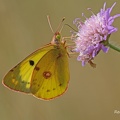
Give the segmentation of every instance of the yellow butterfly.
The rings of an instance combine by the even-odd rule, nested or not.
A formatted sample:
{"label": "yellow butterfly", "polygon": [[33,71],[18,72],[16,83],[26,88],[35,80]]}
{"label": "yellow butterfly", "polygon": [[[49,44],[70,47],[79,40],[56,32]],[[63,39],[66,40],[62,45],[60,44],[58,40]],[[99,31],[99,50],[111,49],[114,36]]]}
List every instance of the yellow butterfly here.
{"label": "yellow butterfly", "polygon": [[63,94],[66,90],[68,86],[69,78],[69,71],[68,58],[68,54],[66,48],[65,41],[63,41],[61,37],[60,32],[55,32],[52,40],[50,43],[39,49],[31,54],[21,62],[9,71],[5,76],[3,80],[3,84],[9,88],[13,90],[30,94],[33,94],[33,96],[46,100],[49,100],[59,96]]}

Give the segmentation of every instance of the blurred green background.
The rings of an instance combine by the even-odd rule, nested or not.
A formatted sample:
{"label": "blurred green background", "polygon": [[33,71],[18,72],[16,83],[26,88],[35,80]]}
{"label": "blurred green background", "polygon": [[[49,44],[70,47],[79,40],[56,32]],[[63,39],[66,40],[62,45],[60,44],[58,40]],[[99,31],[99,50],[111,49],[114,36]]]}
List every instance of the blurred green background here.
{"label": "blurred green background", "polygon": [[[0,84],[0,120],[120,120],[120,114],[113,113],[116,110],[120,111],[120,54],[115,51],[110,49],[108,53],[106,54],[101,51],[99,55],[95,58],[94,62],[97,64],[97,68],[93,69],[88,63],[85,67],[82,67],[80,62],[76,61],[76,57],[69,58],[70,68],[70,82],[68,90],[64,95],[56,99],[49,101],[45,101],[37,99],[30,95],[22,94],[15,92],[11,91]],[[4,76],[9,69],[14,66],[32,52],[37,49],[50,42],[53,35],[49,27],[46,16],[50,14],[52,26],[55,31],[60,21],[64,17],[66,17],[65,23],[70,25],[75,28],[75,27],[72,23],[73,20],[78,17],[85,19],[80,16],[83,12],[87,17],[91,17],[91,13],[86,8],[92,8],[92,11],[96,14],[100,9],[103,5],[105,1],[103,0],[95,1],[97,0],[58,0],[60,1],[54,0],[0,0],[0,75],[1,83]],[[120,18],[117,18],[113,24],[118,28],[118,32],[112,34],[110,39],[119,43],[120,43]],[[112,12],[112,15],[120,13],[120,1],[116,0],[117,3]],[[64,27],[62,34],[64,36],[70,36],[70,28]],[[107,3],[107,7],[111,7],[115,0],[108,0]]]}

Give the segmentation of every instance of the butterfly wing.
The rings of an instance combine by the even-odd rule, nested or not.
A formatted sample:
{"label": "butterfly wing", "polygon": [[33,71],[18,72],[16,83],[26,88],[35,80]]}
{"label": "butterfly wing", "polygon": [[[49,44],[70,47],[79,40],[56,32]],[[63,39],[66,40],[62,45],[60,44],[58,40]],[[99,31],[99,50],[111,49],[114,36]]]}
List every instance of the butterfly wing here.
{"label": "butterfly wing", "polygon": [[35,69],[32,76],[31,87],[30,86],[32,94],[37,97],[40,98],[48,100],[56,97],[59,96],[65,92],[67,88],[69,80],[69,71],[68,60],[68,56],[65,48],[59,47],[61,48],[57,48],[53,49],[46,54],[45,55],[45,56],[41,58],[41,59],[36,66],[37,69]]}
{"label": "butterfly wing", "polygon": [[50,51],[55,48],[54,47],[53,45],[48,45],[36,51],[30,55],[25,59],[9,71],[5,76],[3,80],[3,84],[9,88],[14,90],[23,92],[27,93],[31,93],[30,89],[31,81],[32,74],[34,70],[36,65],[44,55],[45,55]]}

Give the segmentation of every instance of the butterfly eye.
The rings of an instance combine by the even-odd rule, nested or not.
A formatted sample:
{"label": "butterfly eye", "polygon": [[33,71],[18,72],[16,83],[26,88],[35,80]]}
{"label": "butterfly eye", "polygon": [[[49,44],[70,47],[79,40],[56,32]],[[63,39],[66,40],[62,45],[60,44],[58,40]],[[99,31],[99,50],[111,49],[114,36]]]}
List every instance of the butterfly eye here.
{"label": "butterfly eye", "polygon": [[59,40],[60,40],[61,36],[60,35],[56,35],[56,39]]}

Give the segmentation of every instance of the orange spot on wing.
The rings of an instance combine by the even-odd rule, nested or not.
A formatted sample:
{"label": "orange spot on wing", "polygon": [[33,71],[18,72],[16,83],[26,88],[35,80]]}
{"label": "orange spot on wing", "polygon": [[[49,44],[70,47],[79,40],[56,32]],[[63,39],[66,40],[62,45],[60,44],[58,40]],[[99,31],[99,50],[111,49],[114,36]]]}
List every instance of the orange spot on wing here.
{"label": "orange spot on wing", "polygon": [[18,83],[18,81],[14,79],[12,79],[12,83],[15,85],[19,84]]}
{"label": "orange spot on wing", "polygon": [[47,71],[43,72],[43,77],[46,79],[50,78],[52,74],[51,73],[50,71]]}

